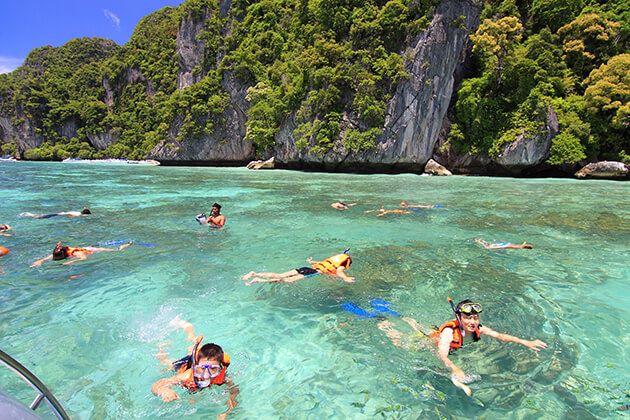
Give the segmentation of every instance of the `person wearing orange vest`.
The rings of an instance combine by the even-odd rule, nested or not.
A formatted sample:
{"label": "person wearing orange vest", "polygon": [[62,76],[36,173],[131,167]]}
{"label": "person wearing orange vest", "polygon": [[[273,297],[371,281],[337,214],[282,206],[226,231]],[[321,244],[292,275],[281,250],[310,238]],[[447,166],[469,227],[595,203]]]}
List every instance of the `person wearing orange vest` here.
{"label": "person wearing orange vest", "polygon": [[88,256],[98,252],[112,252],[121,251],[129,247],[132,243],[123,244],[118,247],[118,249],[95,247],[88,246],[83,248],[79,247],[73,247],[63,246],[61,242],[58,242],[55,247],[52,254],[34,262],[30,267],[38,267],[44,262],[51,259],[56,261],[71,258],[75,258],[62,264],[68,265],[78,261],[86,260]]}
{"label": "person wearing orange vest", "polygon": [[[457,366],[449,359],[449,354],[463,347],[465,343],[480,341],[482,334],[504,342],[511,342],[523,345],[537,352],[547,347],[547,344],[540,340],[526,340],[507,334],[498,332],[480,323],[479,315],[483,310],[481,305],[468,299],[460,302],[455,306],[451,303],[455,315],[455,319],[448,321],[431,333],[424,332],[422,326],[414,320],[409,318],[403,318],[415,331],[423,336],[430,338],[437,347],[437,356],[452,373],[451,380],[456,386],[464,391],[468,396],[472,396],[472,390],[464,383],[470,381],[462,369]],[[379,325],[379,329],[385,332],[395,345],[400,346],[402,333],[394,329],[392,323],[385,319]]]}
{"label": "person wearing orange vest", "polygon": [[190,393],[199,392],[214,385],[228,385],[229,397],[227,403],[228,409],[219,415],[218,419],[225,419],[238,403],[236,399],[240,391],[231,378],[227,377],[227,370],[230,364],[230,356],[218,345],[213,343],[201,344],[204,337],[194,335],[192,324],[177,318],[170,323],[182,328],[194,343],[187,356],[174,362],[170,361],[164,353],[158,353],[158,357],[161,362],[169,365],[177,374],[169,378],[163,378],[157,381],[152,385],[151,390],[154,395],[161,397],[165,403],[179,399],[177,392],[170,387],[177,384]]}
{"label": "person wearing orange vest", "polygon": [[316,262],[310,257],[306,260],[312,265],[309,267],[301,267],[283,273],[267,272],[251,272],[241,277],[242,280],[251,280],[246,283],[248,286],[254,283],[272,283],[276,282],[285,283],[290,283],[319,274],[324,274],[341,278],[345,283],[354,283],[354,277],[348,276],[345,272],[352,263],[352,258],[346,253],[350,250],[345,250],[343,253],[332,256],[322,261]]}

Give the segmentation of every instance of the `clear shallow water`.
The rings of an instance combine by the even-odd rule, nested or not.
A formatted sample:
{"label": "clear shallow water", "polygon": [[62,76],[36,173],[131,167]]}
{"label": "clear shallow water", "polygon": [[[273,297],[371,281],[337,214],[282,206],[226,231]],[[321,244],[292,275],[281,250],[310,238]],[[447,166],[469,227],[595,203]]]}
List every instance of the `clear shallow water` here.
{"label": "clear shallow water", "polygon": [[[12,252],[0,260],[0,347],[26,365],[48,385],[73,418],[178,418],[184,415],[207,418],[225,410],[225,387],[190,396],[180,391],[181,401],[165,404],[150,392],[151,383],[166,375],[153,357],[163,343],[173,358],[186,354],[184,334],[167,325],[177,315],[195,324],[196,332],[221,345],[233,358],[229,372],[242,391],[234,418],[507,418],[615,417],[614,408],[630,401],[630,288],[630,186],[623,182],[553,180],[329,174],[235,169],[149,167],[34,163],[0,163],[0,222],[13,225],[13,236],[0,239]],[[540,338],[550,345],[541,353],[484,338],[481,345],[468,346],[452,359],[466,371],[482,377],[471,385],[476,394],[472,400],[453,387],[437,359],[428,350],[396,348],[377,327],[377,320],[361,320],[341,309],[340,304],[349,301],[368,310],[371,297],[392,301],[395,310],[429,326],[451,319],[446,297],[471,298],[484,304],[483,324],[527,339]],[[320,277],[289,285],[243,285],[240,276],[250,271],[284,271],[305,265],[308,255],[320,260],[351,247],[355,285]],[[95,254],[87,261],[65,266],[50,262],[31,270],[28,264],[50,253],[57,240],[80,247],[120,238],[159,245],[152,248],[133,246],[123,252]],[[402,198],[416,204],[442,203],[446,208],[380,218],[363,211],[380,207],[395,208]],[[193,218],[216,200],[229,220],[221,232],[197,225]],[[79,209],[88,204],[94,213],[91,217],[36,220],[16,217],[22,212],[44,213]],[[486,251],[473,243],[475,239],[534,243],[534,250]],[[33,398],[0,369],[0,388]],[[328,204],[339,199],[360,204],[345,212],[334,211]],[[402,330],[401,320],[391,319]]]}

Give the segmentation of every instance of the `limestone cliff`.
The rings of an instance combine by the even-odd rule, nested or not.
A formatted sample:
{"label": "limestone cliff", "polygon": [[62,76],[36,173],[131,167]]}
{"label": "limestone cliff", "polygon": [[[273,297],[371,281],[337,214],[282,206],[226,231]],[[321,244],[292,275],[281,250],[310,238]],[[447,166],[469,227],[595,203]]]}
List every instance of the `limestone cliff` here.
{"label": "limestone cliff", "polygon": [[[411,76],[399,85],[389,104],[383,132],[379,138],[375,150],[368,152],[356,153],[348,152],[338,140],[332,151],[323,156],[306,154],[296,149],[293,134],[295,124],[293,115],[286,120],[277,137],[277,146],[273,152],[277,160],[289,166],[301,165],[342,169],[355,169],[370,167],[376,170],[394,167],[398,170],[422,171],[425,164],[431,157],[445,116],[453,95],[455,74],[465,58],[468,44],[468,33],[477,26],[479,10],[470,0],[445,0],[439,5],[427,30],[416,38],[403,54],[410,58],[405,68]],[[357,126],[356,116],[347,111],[344,115],[344,124]]]}

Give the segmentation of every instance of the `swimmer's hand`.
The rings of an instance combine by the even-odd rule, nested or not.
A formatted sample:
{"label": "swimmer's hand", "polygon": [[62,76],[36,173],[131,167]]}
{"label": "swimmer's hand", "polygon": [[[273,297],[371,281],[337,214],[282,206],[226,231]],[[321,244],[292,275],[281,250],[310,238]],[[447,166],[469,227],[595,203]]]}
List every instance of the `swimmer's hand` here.
{"label": "swimmer's hand", "polygon": [[472,389],[463,383],[467,381],[465,373],[459,367],[454,367],[452,370],[451,380],[454,385],[466,393],[467,396],[472,397]]}
{"label": "swimmer's hand", "polygon": [[343,280],[345,281],[343,282],[349,283],[353,283],[355,282],[355,278],[353,277],[346,276]]}
{"label": "swimmer's hand", "polygon": [[473,395],[472,389],[468,386],[459,381],[453,376],[451,378],[452,383],[458,388],[462,390],[468,397],[472,397],[472,393]]}
{"label": "swimmer's hand", "polygon": [[179,399],[179,397],[177,393],[173,390],[169,388],[168,388],[161,390],[159,396],[162,398],[163,402],[170,402]]}
{"label": "swimmer's hand", "polygon": [[531,349],[532,350],[537,352],[543,349],[547,348],[547,344],[544,342],[540,340],[523,340],[523,345]]}

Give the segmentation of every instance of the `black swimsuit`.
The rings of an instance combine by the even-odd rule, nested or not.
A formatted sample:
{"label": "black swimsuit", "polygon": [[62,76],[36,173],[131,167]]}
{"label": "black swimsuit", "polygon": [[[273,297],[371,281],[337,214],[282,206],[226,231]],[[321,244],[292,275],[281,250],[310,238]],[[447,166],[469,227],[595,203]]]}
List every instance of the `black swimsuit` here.
{"label": "black swimsuit", "polygon": [[317,274],[319,274],[319,271],[310,267],[303,267],[299,268],[295,268],[299,275],[300,274],[306,277],[311,276]]}

